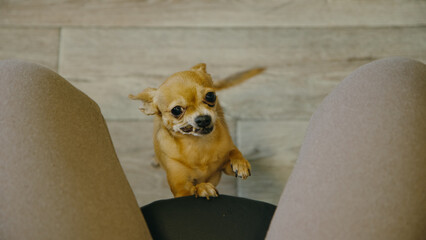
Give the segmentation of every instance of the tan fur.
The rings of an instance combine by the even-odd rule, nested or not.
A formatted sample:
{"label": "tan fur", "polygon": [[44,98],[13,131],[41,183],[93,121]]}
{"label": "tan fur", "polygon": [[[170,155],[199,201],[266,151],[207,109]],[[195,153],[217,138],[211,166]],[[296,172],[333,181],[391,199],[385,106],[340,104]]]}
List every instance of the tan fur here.
{"label": "tan fur", "polygon": [[237,73],[226,78],[222,80],[218,81],[214,83],[214,86],[217,91],[220,90],[235,86],[236,85],[240,84],[248,79],[261,73],[266,69],[264,68],[254,68],[249,70]]}
{"label": "tan fur", "polygon": [[[143,101],[143,106],[139,109],[147,115],[155,115],[153,140],[157,160],[167,173],[167,177],[170,188],[175,197],[194,195],[208,198],[219,196],[216,187],[220,180],[222,172],[245,179],[251,175],[249,163],[234,144],[230,136],[224,117],[222,109],[217,99],[214,103],[206,102],[206,94],[238,84],[260,73],[263,69],[254,69],[234,75],[214,84],[210,75],[206,71],[206,65],[202,63],[195,66],[189,71],[178,72],[169,77],[158,89],[148,88],[135,96],[129,95],[130,99]],[[194,119],[202,115],[210,115],[212,124],[206,127],[198,127]],[[179,117],[172,115],[172,109],[177,106],[181,106],[184,111]],[[212,126],[213,130],[209,133],[207,133]],[[189,127],[192,132],[186,132]]]}

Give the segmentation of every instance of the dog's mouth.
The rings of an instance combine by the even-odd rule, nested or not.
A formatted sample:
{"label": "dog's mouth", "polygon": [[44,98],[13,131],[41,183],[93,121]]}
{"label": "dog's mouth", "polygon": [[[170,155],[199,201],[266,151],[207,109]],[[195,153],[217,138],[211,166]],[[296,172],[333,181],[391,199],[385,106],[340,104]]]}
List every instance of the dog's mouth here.
{"label": "dog's mouth", "polygon": [[213,126],[204,128],[195,128],[193,127],[194,126],[188,125],[179,129],[186,134],[190,134],[192,133],[198,135],[204,135],[208,134],[212,132],[214,128]]}
{"label": "dog's mouth", "polygon": [[190,125],[188,125],[179,129],[185,133],[189,133],[193,131],[193,127]]}
{"label": "dog's mouth", "polygon": [[195,129],[195,133],[202,134],[204,135],[207,134],[211,133],[213,130],[213,126],[211,127],[201,128]]}

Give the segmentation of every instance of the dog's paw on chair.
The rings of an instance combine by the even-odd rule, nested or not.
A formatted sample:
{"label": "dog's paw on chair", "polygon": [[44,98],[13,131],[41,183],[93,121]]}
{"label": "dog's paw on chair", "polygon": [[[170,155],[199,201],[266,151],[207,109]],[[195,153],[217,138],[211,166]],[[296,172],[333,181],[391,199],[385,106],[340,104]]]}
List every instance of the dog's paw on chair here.
{"label": "dog's paw on chair", "polygon": [[193,187],[191,191],[194,196],[195,194],[195,197],[204,197],[208,199],[208,201],[210,197],[218,197],[219,194],[217,190],[213,184],[209,183],[199,183]]}

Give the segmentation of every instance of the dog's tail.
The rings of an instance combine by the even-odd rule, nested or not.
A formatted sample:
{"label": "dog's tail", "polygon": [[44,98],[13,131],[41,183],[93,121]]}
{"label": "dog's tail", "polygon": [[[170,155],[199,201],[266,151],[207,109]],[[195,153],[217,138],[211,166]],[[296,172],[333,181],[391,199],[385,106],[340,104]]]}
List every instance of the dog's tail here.
{"label": "dog's tail", "polygon": [[214,83],[214,87],[217,91],[220,90],[232,87],[242,83],[250,78],[251,78],[261,73],[266,69],[264,68],[255,68],[248,70],[234,74],[221,80],[217,81]]}

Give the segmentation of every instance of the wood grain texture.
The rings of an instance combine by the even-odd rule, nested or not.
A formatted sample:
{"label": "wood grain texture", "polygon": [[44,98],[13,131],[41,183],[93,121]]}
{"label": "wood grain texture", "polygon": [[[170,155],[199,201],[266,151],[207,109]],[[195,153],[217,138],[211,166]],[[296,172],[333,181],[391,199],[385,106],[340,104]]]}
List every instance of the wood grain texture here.
{"label": "wood grain texture", "polygon": [[147,87],[157,87],[172,73],[184,70],[199,62],[207,62],[209,71],[216,80],[236,72],[255,66],[267,66],[266,72],[242,85],[220,93],[219,97],[227,113],[232,117],[242,119],[308,119],[320,101],[347,75],[361,65],[377,58],[399,55],[426,60],[426,27],[414,28],[335,28],[317,29],[313,28],[297,29],[275,28],[214,28],[210,29],[200,28],[164,28],[96,29],[66,28],[62,33],[60,64],[59,72],[91,96],[100,104],[107,119],[147,119],[136,110],[138,104],[127,100],[128,93],[136,93]]}
{"label": "wood grain texture", "polygon": [[154,168],[151,164],[154,159],[154,153],[152,143],[152,122],[138,122],[126,121],[122,122],[112,121],[107,121],[108,126],[114,146],[121,164],[138,202],[139,206],[147,204],[158,199],[171,198],[173,197],[168,186],[165,172],[160,168]]}
{"label": "wood grain texture", "polygon": [[303,121],[275,120],[245,120],[237,122],[238,146],[244,156],[252,162],[260,162],[264,165],[273,167],[276,166],[288,166],[293,167],[296,161],[308,124],[308,120]]}
{"label": "wood grain texture", "polygon": [[280,66],[290,63],[297,63],[312,62],[365,59],[369,60],[394,55],[402,55],[417,58],[424,58],[426,54],[426,27],[407,28],[308,28],[302,29],[290,28],[116,28],[109,29],[95,28],[64,28],[62,32],[60,73],[68,77],[81,78],[94,76],[98,77],[139,76],[163,77],[165,73],[172,73],[186,69],[199,62],[206,62],[211,73],[223,73],[218,68],[222,68],[224,74],[236,67],[245,68],[258,65],[267,67]]}
{"label": "wood grain texture", "polygon": [[55,28],[16,28],[0,27],[0,59],[17,59],[29,61],[43,65],[57,72],[59,47],[59,29]]}
{"label": "wood grain texture", "polygon": [[21,25],[30,26],[164,26],[202,26],[206,27],[217,26],[265,26],[269,27],[274,26],[298,27],[313,26],[401,26],[426,24],[426,1],[416,0],[378,0],[362,1],[340,0],[278,0],[256,1],[252,0],[216,1],[203,0],[197,1],[182,0],[178,1],[168,1],[156,0],[144,1],[122,0],[107,1],[95,0],[88,1],[76,0],[72,1],[64,0],[53,1],[49,0],[35,0],[31,1],[3,0],[0,4],[0,24],[11,26]]}
{"label": "wood grain texture", "polygon": [[233,118],[241,120],[297,120],[304,121],[309,120],[314,111],[326,95],[351,72],[367,61],[362,60],[360,61],[338,61],[314,63],[310,62],[297,64],[286,64],[281,67],[269,67],[266,72],[254,79],[234,88],[223,91],[219,95],[226,113]]}
{"label": "wood grain texture", "polygon": [[265,201],[276,205],[298,157],[299,151],[308,125],[308,121],[294,121],[258,120],[254,121],[244,120],[237,123],[238,146],[245,157],[249,160],[252,165],[252,176],[244,181],[238,181],[238,195],[244,197]]}
{"label": "wood grain texture", "polygon": [[260,164],[259,162],[254,162],[252,165],[253,171],[252,176],[245,180],[238,180],[237,185],[238,192],[238,196],[242,197],[256,200],[270,203],[276,205],[278,204],[280,197],[282,193],[293,168],[288,166],[279,166],[271,167],[264,164]]}
{"label": "wood grain texture", "polygon": [[[121,164],[131,186],[134,192],[139,205],[142,206],[157,200],[173,197],[168,185],[165,171],[159,167],[156,168],[151,165],[154,160],[154,152],[152,138],[153,125],[152,121],[107,121],[108,126],[114,146]],[[218,188],[220,194],[236,195],[236,182],[234,177],[223,176]]]}

